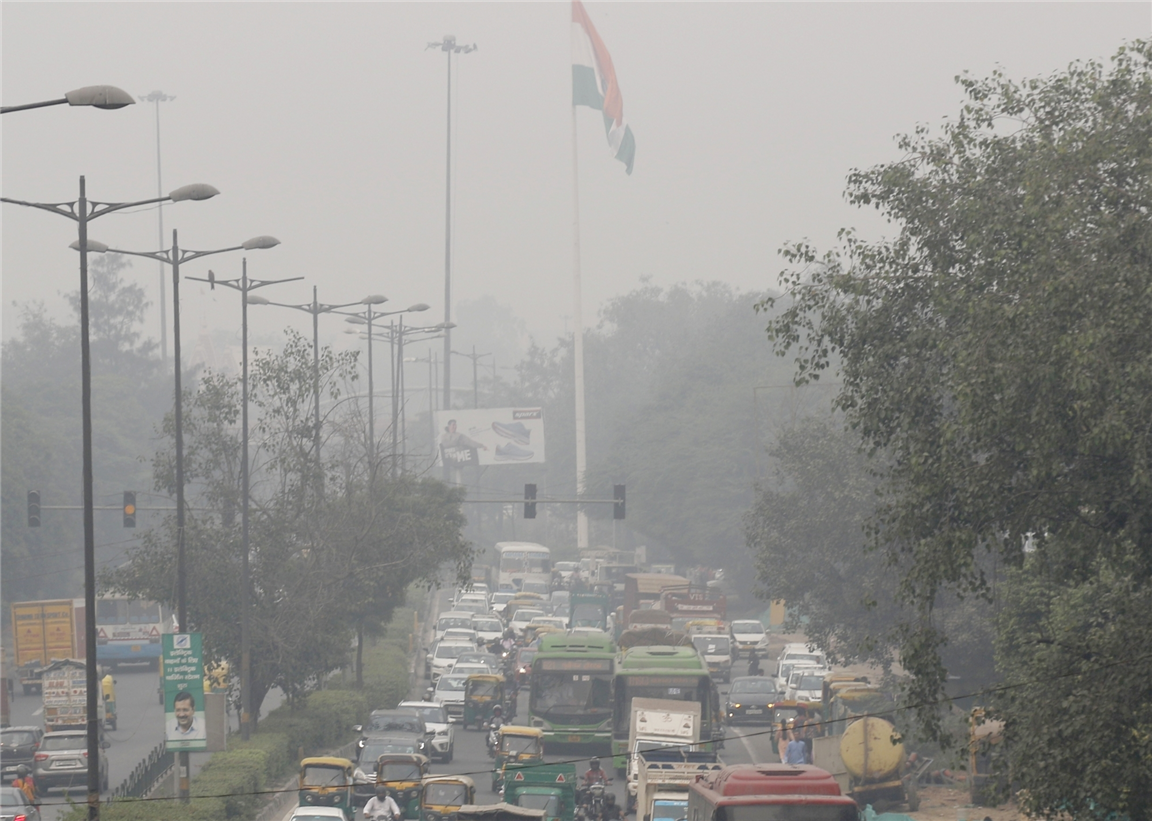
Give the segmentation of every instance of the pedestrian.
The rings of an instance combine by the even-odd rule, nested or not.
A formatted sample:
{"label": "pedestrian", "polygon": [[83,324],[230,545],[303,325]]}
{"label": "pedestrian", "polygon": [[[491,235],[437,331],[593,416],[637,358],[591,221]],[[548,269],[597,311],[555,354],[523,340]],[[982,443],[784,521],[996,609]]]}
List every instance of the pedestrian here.
{"label": "pedestrian", "polygon": [[801,740],[804,742],[806,750],[806,763],[811,764],[814,762],[813,753],[813,738],[815,734],[815,727],[814,722],[810,719],[806,719],[802,725]]}
{"label": "pedestrian", "polygon": [[788,743],[785,753],[784,763],[792,765],[803,765],[809,763],[807,748],[802,737],[803,730],[801,726],[795,730],[793,740]]}
{"label": "pedestrian", "polygon": [[786,722],[782,720],[777,735],[777,750],[781,764],[785,762],[787,748],[793,737],[789,726],[790,722]]}

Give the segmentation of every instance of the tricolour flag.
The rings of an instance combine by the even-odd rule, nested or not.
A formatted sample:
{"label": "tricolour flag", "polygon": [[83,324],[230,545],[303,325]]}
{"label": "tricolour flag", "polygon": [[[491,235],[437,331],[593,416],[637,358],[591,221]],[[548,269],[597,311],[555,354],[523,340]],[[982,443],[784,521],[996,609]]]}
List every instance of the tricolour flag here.
{"label": "tricolour flag", "polygon": [[635,154],[635,141],[630,128],[624,123],[622,98],[610,55],[591,22],[580,0],[572,0],[573,105],[585,105],[603,112],[609,146],[616,158],[625,163],[628,175],[632,172]]}

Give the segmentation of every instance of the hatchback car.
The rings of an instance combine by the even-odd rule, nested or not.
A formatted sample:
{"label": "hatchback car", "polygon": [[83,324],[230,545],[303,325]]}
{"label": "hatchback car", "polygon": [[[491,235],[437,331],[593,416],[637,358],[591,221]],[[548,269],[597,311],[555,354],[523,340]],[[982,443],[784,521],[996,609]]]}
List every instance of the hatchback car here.
{"label": "hatchback car", "polygon": [[[45,793],[54,787],[85,786],[87,782],[88,758],[86,732],[69,730],[45,733],[34,756],[33,776],[38,790]],[[103,751],[109,744],[102,740],[99,765],[101,791],[107,791],[109,782],[107,755]]]}
{"label": "hatchback car", "polygon": [[430,734],[432,733],[430,759],[450,763],[454,756],[454,728],[450,724],[446,710],[443,706],[434,702],[414,701],[404,701],[399,704],[398,708],[415,710],[420,714]]}
{"label": "hatchback car", "polygon": [[433,652],[430,664],[430,677],[434,685],[442,675],[449,671],[456,661],[463,653],[477,651],[476,644],[465,642],[445,642],[439,643]]}
{"label": "hatchback car", "polygon": [[772,723],[773,713],[769,706],[776,700],[777,693],[773,681],[767,677],[737,677],[732,680],[724,710],[725,721],[731,725],[742,723]]}
{"label": "hatchback car", "polygon": [[761,656],[768,650],[767,634],[762,623],[758,620],[735,620],[731,622],[729,633],[734,645],[733,659],[737,659],[742,655],[747,655],[752,649],[756,649]]}
{"label": "hatchback car", "polygon": [[32,726],[5,727],[0,733],[0,777],[5,781],[15,779],[17,768],[21,765],[32,767],[34,763],[34,754],[39,747],[40,741],[44,733],[42,727]]}
{"label": "hatchback car", "polygon": [[358,742],[358,748],[363,749],[369,737],[411,738],[414,745],[413,753],[428,755],[430,743],[433,733],[428,730],[420,713],[416,709],[397,709],[391,710],[375,710],[370,713],[368,723],[362,726],[358,725],[353,729],[361,733],[361,737]]}
{"label": "hatchback car", "polygon": [[40,821],[40,813],[38,808],[30,802],[24,792],[14,787],[0,787],[0,821]]}

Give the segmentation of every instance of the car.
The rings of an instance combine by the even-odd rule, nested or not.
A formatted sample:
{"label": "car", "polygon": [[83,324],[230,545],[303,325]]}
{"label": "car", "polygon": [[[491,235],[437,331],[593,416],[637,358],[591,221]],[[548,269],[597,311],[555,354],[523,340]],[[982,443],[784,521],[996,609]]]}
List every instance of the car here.
{"label": "car", "polygon": [[742,723],[761,723],[770,724],[773,719],[773,713],[769,706],[776,700],[777,692],[772,679],[764,676],[747,677],[733,677],[724,708],[724,721],[731,725]]}
{"label": "car", "polygon": [[466,599],[456,603],[454,607],[457,612],[467,612],[473,615],[486,615],[490,610],[490,605],[485,597],[480,597],[475,599]]}
{"label": "car", "polygon": [[460,673],[468,675],[491,675],[496,674],[495,669],[486,664],[480,663],[461,663],[458,659],[451,669],[452,673]]}
{"label": "car", "polygon": [[354,730],[362,734],[356,746],[362,750],[369,737],[406,738],[410,736],[415,740],[416,748],[413,752],[424,755],[429,755],[430,741],[434,735],[426,726],[418,710],[397,708],[393,710],[380,709],[371,711],[367,725],[355,725]]}
{"label": "car", "polygon": [[[34,757],[33,776],[38,791],[45,793],[55,787],[85,786],[87,782],[88,763],[87,758],[87,732],[83,730],[67,730],[44,733]],[[108,761],[104,752],[109,742],[102,740],[100,745],[99,780],[101,791],[107,791],[109,782]]]}
{"label": "car", "polygon": [[435,688],[429,688],[426,700],[442,705],[445,709],[451,723],[457,723],[462,720],[464,708],[465,686],[468,676],[467,674],[445,673],[438,678]]}
{"label": "car", "polygon": [[475,650],[477,651],[464,653],[457,659],[457,663],[478,664],[486,665],[493,670],[499,670],[501,666],[501,660],[495,654],[481,650]]}
{"label": "car", "polygon": [[824,679],[830,672],[827,668],[797,666],[793,668],[790,674],[784,697],[785,700],[799,701],[818,702],[822,700]]}
{"label": "car", "polygon": [[729,636],[721,634],[697,634],[691,636],[691,641],[701,656],[706,661],[710,675],[715,679],[725,682],[731,681],[732,668],[731,641]]}
{"label": "car", "polygon": [[767,650],[767,634],[762,623],[758,620],[750,619],[746,620],[735,620],[730,623],[729,634],[733,644],[733,658],[738,659],[741,654],[746,654],[755,648],[759,654]]}
{"label": "car", "polygon": [[517,635],[521,635],[525,627],[535,618],[546,616],[541,608],[517,608],[517,609],[508,625]]}
{"label": "car", "polygon": [[490,607],[492,611],[498,614],[502,614],[505,606],[515,595],[515,592],[503,591],[499,591],[492,594],[490,602]]}
{"label": "car", "polygon": [[295,808],[288,821],[332,821],[345,818],[343,810],[337,807],[314,806],[302,806]]}
{"label": "car", "polygon": [[431,748],[429,756],[432,760],[450,764],[454,756],[454,730],[443,705],[434,702],[424,701],[404,701],[399,704],[397,708],[411,709],[419,712],[428,730],[432,735],[430,743]]}
{"label": "car", "polygon": [[465,652],[473,652],[477,649],[475,643],[458,641],[442,641],[435,648],[431,661],[430,678],[434,685],[441,675],[450,670],[458,657]]}
{"label": "car", "polygon": [[488,614],[481,616],[474,616],[472,622],[472,629],[475,630],[480,640],[486,644],[500,639],[503,634],[504,628],[503,624],[498,617],[492,614]]}
{"label": "car", "polygon": [[553,570],[559,577],[562,581],[567,582],[571,580],[574,575],[579,571],[579,563],[574,561],[558,561],[553,564]]}
{"label": "car", "polygon": [[0,730],[0,778],[4,781],[15,779],[18,766],[25,765],[31,769],[34,763],[34,756],[44,732],[42,727],[34,726],[13,726]]}
{"label": "car", "polygon": [[379,756],[387,754],[413,754],[428,755],[415,749],[414,737],[410,734],[404,734],[388,734],[374,735],[362,740],[365,745],[356,751],[356,765],[353,775],[353,797],[354,803],[361,806],[375,795],[376,767]]}
{"label": "car", "polygon": [[434,630],[434,641],[438,641],[442,639],[447,630],[453,628],[459,628],[470,629],[473,613],[462,611],[449,611],[440,615],[436,622]]}
{"label": "car", "polygon": [[41,816],[38,808],[32,804],[21,789],[10,787],[0,787],[0,821],[17,821],[21,818],[25,821],[40,821]]}
{"label": "car", "polygon": [[466,641],[471,643],[475,647],[481,643],[480,637],[476,631],[470,627],[466,628],[449,628],[444,635],[443,640],[448,641]]}
{"label": "car", "polygon": [[798,666],[828,667],[825,654],[820,649],[810,649],[807,645],[799,643],[791,643],[785,645],[777,661],[775,672],[775,678],[778,691],[783,693],[787,686],[789,673],[793,667]]}

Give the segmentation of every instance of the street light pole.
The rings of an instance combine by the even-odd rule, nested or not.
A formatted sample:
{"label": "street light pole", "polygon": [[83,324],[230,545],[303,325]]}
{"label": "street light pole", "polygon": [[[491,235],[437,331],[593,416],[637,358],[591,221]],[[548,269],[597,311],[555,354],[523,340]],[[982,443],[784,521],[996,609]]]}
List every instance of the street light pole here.
{"label": "street light pole", "polygon": [[14,106],[0,107],[0,115],[20,111],[65,104],[73,106],[88,106],[105,110],[114,110],[136,103],[128,93],[114,86],[99,85],[85,87],[68,92],[61,98]]}
{"label": "street light pole", "polygon": [[85,601],[86,704],[87,755],[88,759],[87,786],[88,819],[95,821],[99,816],[100,772],[100,736],[97,716],[99,689],[96,667],[95,559],[91,408],[91,377],[87,256],[89,249],[106,251],[105,247],[88,239],[88,222],[103,215],[128,208],[165,201],[204,200],[220,193],[210,185],[195,184],[177,189],[165,197],[126,203],[106,203],[89,201],[86,196],[86,180],[82,175],[79,179],[79,199],[73,202],[55,203],[38,203],[4,198],[0,201],[44,210],[74,220],[78,225],[78,240],[72,246],[80,252],[80,292],[82,411],[82,463]]}
{"label": "street light pole", "polygon": [[[158,90],[154,90],[147,95],[139,98],[142,102],[154,102],[156,125],[157,196],[159,197],[162,185],[161,162],[160,102],[174,100],[175,96],[169,96]],[[160,297],[158,305],[160,313],[160,329],[162,362],[165,367],[168,363],[166,308],[166,289],[164,263],[158,263],[159,275]],[[164,243],[163,210],[162,205],[157,207],[158,225],[158,240],[157,247],[162,248]]]}
{"label": "street light pole", "polygon": [[[445,248],[445,289],[444,326],[451,322],[451,166],[451,135],[452,113],[451,80],[451,58],[453,54],[469,53],[477,49],[476,44],[468,45],[458,45],[454,35],[445,35],[441,41],[428,43],[425,50],[437,48],[446,54],[447,60],[446,176]],[[451,408],[450,342],[450,329],[446,329],[444,340],[444,406],[446,410]]]}

